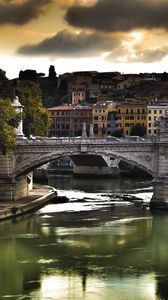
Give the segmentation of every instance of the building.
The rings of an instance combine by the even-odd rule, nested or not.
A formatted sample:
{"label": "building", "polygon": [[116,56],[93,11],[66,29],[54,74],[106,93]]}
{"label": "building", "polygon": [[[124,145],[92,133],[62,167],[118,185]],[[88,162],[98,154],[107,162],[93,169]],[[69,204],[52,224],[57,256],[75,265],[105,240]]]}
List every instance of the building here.
{"label": "building", "polygon": [[118,123],[118,127],[122,129],[124,134],[126,135],[130,135],[131,133],[131,129],[137,124],[139,124],[145,127],[146,129],[147,125],[147,101],[143,100],[133,99],[128,99],[121,101],[116,104],[117,106]]}
{"label": "building", "polygon": [[116,106],[115,102],[110,102],[112,103],[105,102],[108,104],[108,108],[106,109],[108,109],[107,122],[107,133],[108,137],[109,135],[113,135],[113,134],[118,128],[118,119]]}
{"label": "building", "polygon": [[52,119],[52,126],[50,134],[52,136],[59,136],[57,137],[64,136],[69,136],[70,134],[70,123],[72,107],[68,105],[61,105],[63,106],[51,107],[53,108],[48,108],[48,112],[49,112]]}
{"label": "building", "polygon": [[86,101],[86,94],[85,87],[83,86],[78,86],[77,88],[77,86],[73,88],[72,93],[72,105],[77,105],[81,103]]}
{"label": "building", "polygon": [[51,136],[66,137],[81,136],[82,134],[82,128],[84,122],[86,124],[86,128],[87,134],[89,134],[90,126],[91,123],[92,125],[92,106],[87,105],[83,106],[79,105],[78,106],[66,105],[62,105],[64,106],[60,106],[49,108],[48,110],[50,114],[53,121],[52,126],[52,128],[50,134]]}
{"label": "building", "polygon": [[89,84],[88,91],[88,97],[90,101],[95,102],[96,100],[96,102],[100,99],[101,95],[101,92],[99,84],[95,83],[94,83],[90,85]]}
{"label": "building", "polygon": [[164,103],[162,104],[158,104],[148,105],[147,108],[147,135],[152,135],[156,134],[156,127],[158,118],[167,111],[168,111],[168,104]]}
{"label": "building", "polygon": [[93,125],[94,135],[97,137],[103,137],[107,135],[107,123],[108,109],[108,105],[104,102],[97,102],[93,107]]}

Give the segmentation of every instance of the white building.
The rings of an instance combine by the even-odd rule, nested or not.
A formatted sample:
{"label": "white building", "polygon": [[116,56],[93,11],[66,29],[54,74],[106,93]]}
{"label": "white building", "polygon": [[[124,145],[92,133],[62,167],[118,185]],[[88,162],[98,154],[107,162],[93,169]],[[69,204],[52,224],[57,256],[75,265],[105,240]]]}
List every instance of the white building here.
{"label": "white building", "polygon": [[157,129],[156,123],[158,122],[156,122],[161,115],[165,114],[166,111],[168,111],[168,104],[164,103],[162,104],[158,104],[148,105],[147,108],[147,135],[151,135],[156,134],[156,127]]}

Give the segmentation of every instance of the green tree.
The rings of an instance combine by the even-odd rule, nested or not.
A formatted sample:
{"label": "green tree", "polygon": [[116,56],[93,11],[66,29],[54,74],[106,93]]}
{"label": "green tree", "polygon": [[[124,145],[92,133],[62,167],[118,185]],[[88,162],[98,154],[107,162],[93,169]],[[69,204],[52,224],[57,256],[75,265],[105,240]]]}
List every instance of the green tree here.
{"label": "green tree", "polygon": [[146,128],[141,124],[135,124],[135,126],[131,128],[131,130],[130,135],[133,136],[138,136],[143,137],[146,133]]}
{"label": "green tree", "polygon": [[18,125],[20,121],[21,116],[20,115],[16,113],[15,109],[12,105],[12,101],[9,99],[0,99],[0,150],[2,154],[6,154],[10,152],[10,151],[14,149],[16,142],[16,134],[15,129]]}
{"label": "green tree", "polygon": [[24,113],[23,130],[25,135],[28,137],[32,134],[33,135],[38,135],[47,136],[50,129],[51,123],[51,119],[50,119],[48,111],[42,106],[41,91],[38,85],[35,83],[31,81],[22,81],[17,84],[16,91],[17,95],[18,94],[20,102],[24,107],[23,109]]}

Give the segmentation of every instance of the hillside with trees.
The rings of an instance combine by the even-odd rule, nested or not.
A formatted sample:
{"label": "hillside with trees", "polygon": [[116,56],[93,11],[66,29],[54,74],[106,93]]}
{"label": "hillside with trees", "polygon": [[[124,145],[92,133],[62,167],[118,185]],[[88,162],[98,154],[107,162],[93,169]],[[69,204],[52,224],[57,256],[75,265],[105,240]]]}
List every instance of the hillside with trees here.
{"label": "hillside with trees", "polygon": [[48,133],[50,128],[51,122],[48,111],[44,108],[42,104],[41,91],[39,87],[35,82],[26,80],[18,82],[16,88],[15,86],[15,91],[18,97],[20,102],[23,106],[23,130],[24,134],[28,137],[31,135],[44,136],[48,136]]}

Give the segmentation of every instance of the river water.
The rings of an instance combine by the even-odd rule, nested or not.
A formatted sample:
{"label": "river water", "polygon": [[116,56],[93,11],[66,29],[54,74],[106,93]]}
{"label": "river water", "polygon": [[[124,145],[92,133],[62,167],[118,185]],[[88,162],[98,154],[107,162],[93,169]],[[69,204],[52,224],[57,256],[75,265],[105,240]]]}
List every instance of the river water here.
{"label": "river water", "polygon": [[[0,299],[63,300],[164,300],[168,299],[168,215],[164,213],[152,214],[146,205],[152,196],[152,189],[150,180],[136,179],[76,179],[71,176],[50,177],[49,184],[56,187],[60,196],[65,195],[70,198],[70,202],[62,204],[50,204],[31,215],[16,220],[0,222]],[[122,196],[126,194],[133,195],[143,199],[145,205],[141,205],[139,201],[123,201]]]}

